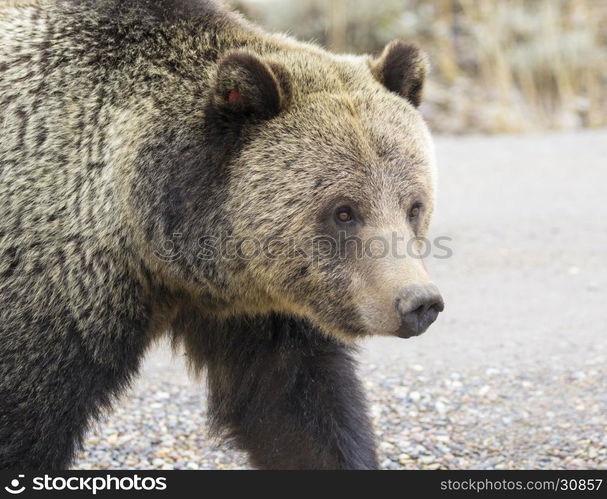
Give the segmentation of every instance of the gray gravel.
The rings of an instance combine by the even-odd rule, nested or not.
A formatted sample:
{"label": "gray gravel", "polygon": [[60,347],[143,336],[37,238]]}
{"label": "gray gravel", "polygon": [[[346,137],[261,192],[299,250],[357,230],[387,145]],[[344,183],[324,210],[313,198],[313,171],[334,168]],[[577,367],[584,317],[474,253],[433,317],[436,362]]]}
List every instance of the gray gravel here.
{"label": "gray gravel", "polygon": [[[452,259],[431,259],[429,266],[445,297],[447,309],[426,335],[411,340],[371,339],[363,345],[360,373],[367,387],[380,448],[380,461],[383,468],[432,469],[607,468],[607,269],[607,130],[577,133],[510,137],[443,138],[437,141],[440,172],[439,202],[433,235],[451,237]],[[116,404],[115,411],[91,431],[75,466],[79,469],[129,468],[240,469],[248,467],[246,456],[209,437],[206,427],[206,407],[203,383],[188,379],[180,355],[173,358],[165,345],[152,351],[135,386]]]}

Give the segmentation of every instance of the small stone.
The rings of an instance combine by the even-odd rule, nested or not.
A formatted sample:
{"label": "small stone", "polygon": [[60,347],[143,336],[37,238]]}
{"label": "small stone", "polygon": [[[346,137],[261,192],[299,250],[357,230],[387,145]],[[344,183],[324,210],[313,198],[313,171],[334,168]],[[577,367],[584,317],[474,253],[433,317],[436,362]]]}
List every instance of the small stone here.
{"label": "small stone", "polygon": [[157,458],[166,458],[170,456],[171,456],[172,452],[171,449],[166,448],[162,448],[162,449],[157,450],[155,454]]}
{"label": "small stone", "polygon": [[446,413],[448,410],[448,406],[442,402],[441,401],[437,401],[435,404],[435,407],[439,414],[442,415],[446,414]]}
{"label": "small stone", "polygon": [[479,396],[483,397],[487,395],[490,392],[491,388],[489,385],[484,385],[479,389],[478,394]]}

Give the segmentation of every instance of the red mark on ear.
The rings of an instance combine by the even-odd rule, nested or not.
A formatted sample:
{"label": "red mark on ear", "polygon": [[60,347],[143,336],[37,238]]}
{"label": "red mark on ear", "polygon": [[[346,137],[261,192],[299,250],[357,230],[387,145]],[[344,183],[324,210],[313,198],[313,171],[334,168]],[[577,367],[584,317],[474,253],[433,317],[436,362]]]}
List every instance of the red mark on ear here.
{"label": "red mark on ear", "polygon": [[232,89],[228,94],[227,101],[228,99],[228,103],[233,104],[237,102],[241,99],[241,95],[239,91],[235,89]]}

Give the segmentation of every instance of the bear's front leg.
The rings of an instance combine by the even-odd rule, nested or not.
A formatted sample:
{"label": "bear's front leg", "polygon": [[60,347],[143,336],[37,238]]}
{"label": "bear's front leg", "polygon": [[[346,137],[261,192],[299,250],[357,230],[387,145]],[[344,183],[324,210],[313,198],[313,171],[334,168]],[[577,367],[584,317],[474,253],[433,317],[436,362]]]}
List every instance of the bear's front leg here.
{"label": "bear's front leg", "polygon": [[264,469],[375,469],[377,465],[373,433],[362,388],[356,376],[352,348],[326,336],[303,321],[275,316],[253,321],[240,321],[215,334],[215,340],[206,345],[205,352],[199,352],[205,359],[208,369],[212,422],[217,429],[224,429],[249,456],[253,466]]}

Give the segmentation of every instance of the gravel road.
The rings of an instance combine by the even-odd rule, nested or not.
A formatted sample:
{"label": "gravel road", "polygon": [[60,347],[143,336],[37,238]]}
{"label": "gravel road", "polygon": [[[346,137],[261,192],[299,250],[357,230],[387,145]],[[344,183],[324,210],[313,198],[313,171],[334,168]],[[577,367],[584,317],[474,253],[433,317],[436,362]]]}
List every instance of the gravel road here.
{"label": "gravel road", "polygon": [[[373,339],[362,344],[360,372],[368,390],[380,448],[382,468],[430,469],[607,468],[607,130],[560,134],[493,137],[442,138],[436,141],[439,164],[439,200],[432,235],[450,237],[451,259],[430,258],[429,267],[445,298],[447,308],[427,334],[411,340]],[[81,469],[128,468],[247,469],[246,457],[207,435],[204,387],[188,379],[180,356],[172,357],[165,345],[151,351],[138,382],[118,403],[115,411],[91,431],[75,467]]]}

